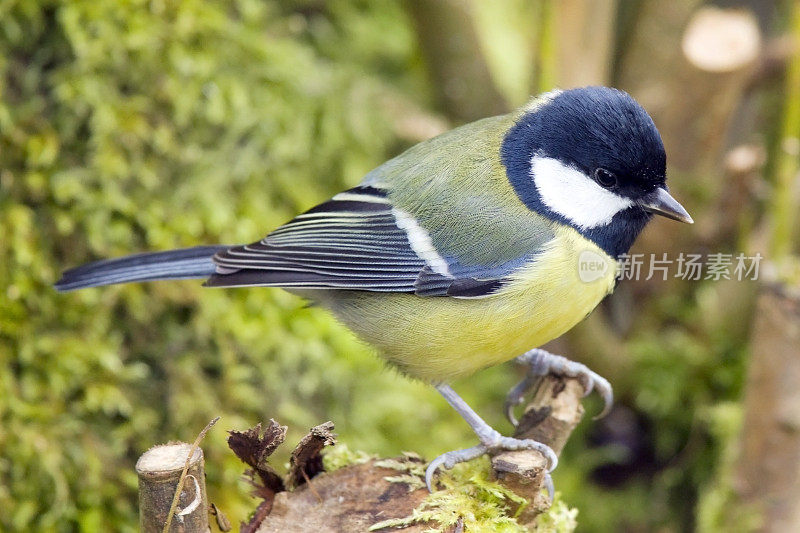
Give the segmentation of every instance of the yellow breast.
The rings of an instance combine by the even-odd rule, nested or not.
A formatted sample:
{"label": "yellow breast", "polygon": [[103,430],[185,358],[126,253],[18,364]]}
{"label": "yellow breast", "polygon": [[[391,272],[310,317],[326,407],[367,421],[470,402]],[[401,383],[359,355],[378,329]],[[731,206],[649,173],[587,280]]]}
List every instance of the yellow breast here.
{"label": "yellow breast", "polygon": [[516,271],[507,285],[496,294],[484,298],[463,299],[394,294],[331,291],[318,299],[360,337],[377,348],[382,356],[411,376],[428,381],[447,381],[508,360],[560,336],[588,315],[613,288],[616,271],[616,262],[598,247],[570,228],[563,227],[556,230],[556,236],[535,260]]}

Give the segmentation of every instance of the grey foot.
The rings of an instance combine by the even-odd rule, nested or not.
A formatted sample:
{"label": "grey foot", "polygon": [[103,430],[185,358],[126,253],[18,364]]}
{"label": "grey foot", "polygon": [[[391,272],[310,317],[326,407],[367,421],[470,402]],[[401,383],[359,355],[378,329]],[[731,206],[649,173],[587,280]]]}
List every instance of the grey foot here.
{"label": "grey foot", "polygon": [[434,459],[426,469],[425,479],[428,490],[432,492],[432,480],[437,470],[441,467],[449,469],[460,463],[469,461],[488,453],[493,453],[503,451],[528,450],[536,450],[544,455],[548,463],[548,471],[546,475],[545,484],[552,501],[553,484],[549,473],[557,466],[558,458],[554,451],[547,445],[531,439],[519,439],[502,436],[496,432],[484,443],[469,448],[447,452]]}
{"label": "grey foot", "polygon": [[514,415],[514,408],[523,402],[526,394],[535,389],[542,377],[551,373],[557,375],[578,379],[584,387],[584,397],[596,389],[604,401],[604,408],[594,419],[601,418],[610,412],[613,402],[613,389],[607,380],[584,365],[570,360],[562,356],[553,354],[541,349],[533,349],[518,357],[516,361],[521,364],[528,366],[528,373],[524,379],[509,391],[505,404],[505,414],[509,421],[515,426],[519,423]]}
{"label": "grey foot", "polygon": [[491,427],[473,410],[466,403],[450,386],[443,382],[434,386],[447,401],[467,422],[479,438],[480,444],[470,448],[448,452],[434,459],[427,468],[425,478],[428,489],[432,492],[432,479],[438,468],[442,466],[449,469],[459,463],[471,460],[488,453],[502,451],[525,450],[537,450],[545,456],[548,464],[545,485],[552,496],[552,480],[549,474],[556,466],[558,462],[557,455],[549,446],[531,439],[519,439],[503,436]]}

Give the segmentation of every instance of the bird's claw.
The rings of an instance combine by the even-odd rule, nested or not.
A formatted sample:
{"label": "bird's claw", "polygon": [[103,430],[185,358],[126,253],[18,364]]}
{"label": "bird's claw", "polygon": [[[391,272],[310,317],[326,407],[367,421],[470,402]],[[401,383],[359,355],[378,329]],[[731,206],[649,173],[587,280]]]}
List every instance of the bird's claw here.
{"label": "bird's claw", "polygon": [[539,380],[537,376],[533,376],[529,374],[508,392],[504,405],[504,412],[507,418],[515,428],[519,424],[514,412],[515,407],[523,403],[526,394],[535,388]]}
{"label": "bird's claw", "polygon": [[474,459],[488,452],[488,448],[481,444],[469,448],[447,452],[437,457],[428,465],[425,475],[425,481],[429,492],[433,492],[432,483],[433,477],[438,469],[443,466],[446,469],[451,469],[457,464]]}
{"label": "bird's claw", "polygon": [[578,379],[584,388],[584,397],[596,390],[603,400],[604,406],[602,410],[594,419],[602,418],[609,413],[613,404],[613,389],[607,380],[581,363],[572,361],[562,356],[555,355],[540,349],[534,349],[517,358],[518,362],[529,367],[528,373],[507,395],[505,405],[505,414],[509,421],[516,427],[517,420],[513,413],[514,407],[522,403],[526,394],[537,386],[541,377],[551,373],[562,376]]}
{"label": "bird's claw", "polygon": [[433,493],[432,482],[436,471],[441,467],[449,469],[460,463],[474,459],[488,453],[503,451],[530,450],[536,450],[543,454],[548,463],[545,484],[552,501],[553,484],[549,473],[555,469],[558,463],[558,458],[554,451],[547,445],[531,439],[518,439],[510,437],[499,436],[487,444],[480,444],[469,448],[447,452],[437,457],[428,465],[425,475],[426,485],[429,491]]}
{"label": "bird's claw", "polygon": [[589,394],[594,390],[599,394],[603,401],[604,405],[600,413],[599,413],[592,418],[596,420],[604,417],[610,412],[613,405],[613,389],[610,383],[604,378],[588,368],[584,367],[588,374],[584,374],[581,380],[584,385],[585,396]]}
{"label": "bird's claw", "polygon": [[544,488],[547,490],[549,499],[552,505],[555,494],[554,485],[551,474],[546,471],[544,479]]}

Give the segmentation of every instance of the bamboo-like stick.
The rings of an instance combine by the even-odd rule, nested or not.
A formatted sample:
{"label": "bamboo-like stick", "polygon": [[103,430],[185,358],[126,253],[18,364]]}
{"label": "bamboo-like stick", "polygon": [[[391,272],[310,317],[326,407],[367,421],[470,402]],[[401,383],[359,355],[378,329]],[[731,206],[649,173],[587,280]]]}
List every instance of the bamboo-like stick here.
{"label": "bamboo-like stick", "polygon": [[[188,455],[192,447],[190,444],[180,442],[156,446],[141,455],[136,464],[136,470],[139,480],[140,528],[143,533],[159,533],[163,530]],[[169,532],[204,533],[209,532],[208,511],[208,503],[206,493],[203,454],[201,448],[195,448],[191,458],[175,515],[172,519]]]}
{"label": "bamboo-like stick", "polygon": [[[797,218],[798,200],[796,196],[796,183],[800,175],[800,54],[795,54],[788,64],[785,83],[785,103],[781,136],[780,150],[776,167],[775,186],[771,210],[773,226],[772,230],[771,259],[779,265],[790,254],[794,244],[796,222]],[[800,42],[800,4],[794,1],[793,6],[791,33],[796,42]]]}

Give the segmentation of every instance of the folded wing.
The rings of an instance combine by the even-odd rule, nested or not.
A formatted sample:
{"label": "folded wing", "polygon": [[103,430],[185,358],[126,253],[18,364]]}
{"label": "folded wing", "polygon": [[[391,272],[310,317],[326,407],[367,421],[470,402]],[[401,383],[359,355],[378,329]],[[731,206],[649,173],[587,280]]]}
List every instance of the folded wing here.
{"label": "folded wing", "polygon": [[384,190],[363,185],[337,195],[332,199],[302,214],[256,243],[219,251],[214,257],[216,272],[207,282],[207,286],[270,286],[301,289],[338,289],[414,293],[427,296],[479,297],[489,295],[501,287],[504,281],[502,272],[483,272],[480,267],[464,268],[438,253],[424,229],[409,215],[393,207]]}

